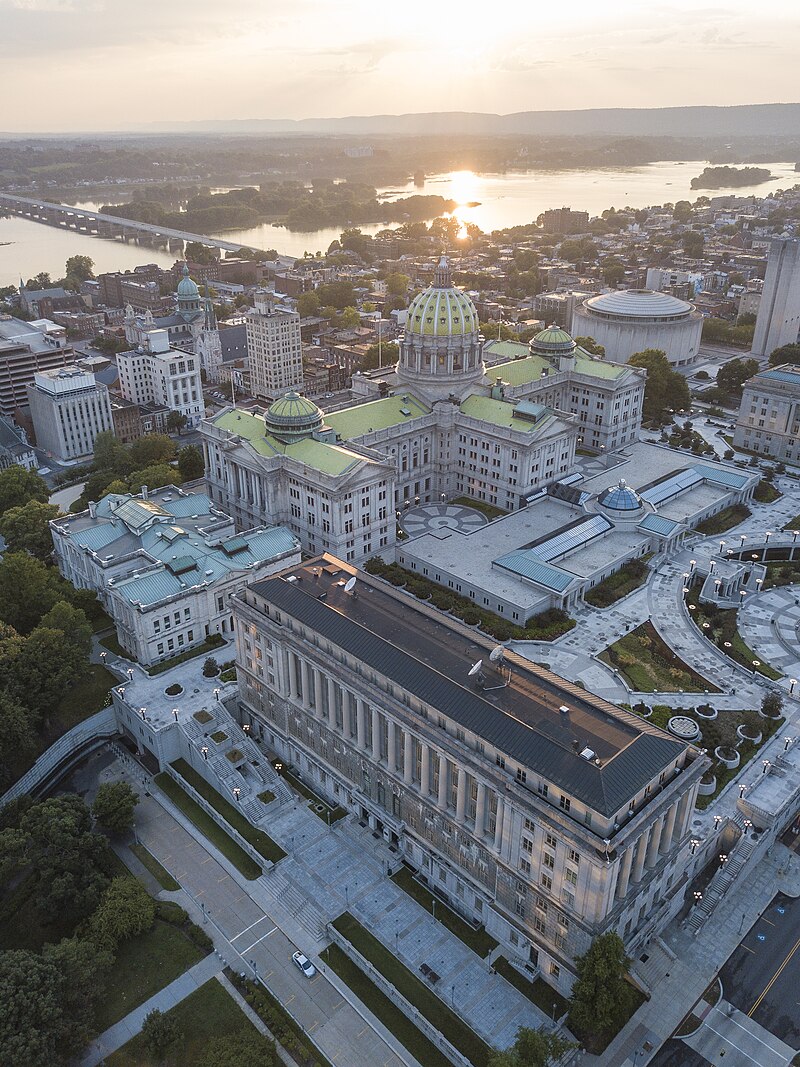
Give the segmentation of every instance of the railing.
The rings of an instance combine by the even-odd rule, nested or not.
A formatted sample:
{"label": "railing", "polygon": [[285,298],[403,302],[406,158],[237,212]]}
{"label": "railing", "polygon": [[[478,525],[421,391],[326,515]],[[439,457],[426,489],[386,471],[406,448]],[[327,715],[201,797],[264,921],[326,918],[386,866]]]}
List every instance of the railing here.
{"label": "railing", "polygon": [[119,733],[114,707],[110,706],[78,724],[55,741],[36,761],[33,765],[0,799],[0,807],[15,799],[34,790],[72,757],[78,758],[85,750],[88,743],[111,737]]}
{"label": "railing", "polygon": [[399,992],[394,985],[390,982],[333,926],[329,924],[328,933],[332,940],[373,982],[417,1027],[456,1067],[473,1067],[472,1063],[455,1048],[426,1017]]}

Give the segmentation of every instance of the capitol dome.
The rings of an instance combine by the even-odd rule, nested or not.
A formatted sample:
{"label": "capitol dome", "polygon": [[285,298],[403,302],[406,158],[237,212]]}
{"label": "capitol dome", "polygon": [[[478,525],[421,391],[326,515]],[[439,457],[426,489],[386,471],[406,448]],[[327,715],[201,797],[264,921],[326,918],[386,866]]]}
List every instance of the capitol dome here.
{"label": "capitol dome", "polygon": [[598,504],[605,509],[622,516],[626,513],[632,513],[640,511],[643,506],[641,498],[637,492],[626,483],[624,479],[620,479],[618,483],[607,488],[598,495]]}
{"label": "capitol dome", "polygon": [[696,312],[692,304],[668,293],[647,289],[630,289],[610,292],[588,298],[574,308],[572,323],[573,332],[582,336],[589,336],[605,348],[605,358],[612,362],[625,363],[634,354],[647,349],[664,350],[672,366],[686,366],[696,359],[699,349],[702,326],[702,316]]}
{"label": "capitol dome", "polygon": [[323,411],[309,399],[292,391],[277,399],[268,409],[264,416],[267,433],[286,443],[290,443],[309,436],[323,426]]}
{"label": "capitol dome", "polygon": [[408,309],[397,369],[398,381],[428,403],[454,396],[461,400],[483,377],[484,370],[482,356],[483,340],[479,333],[479,319],[477,309],[468,295],[453,285],[448,260],[443,255],[436,269],[433,284],[413,299]]}

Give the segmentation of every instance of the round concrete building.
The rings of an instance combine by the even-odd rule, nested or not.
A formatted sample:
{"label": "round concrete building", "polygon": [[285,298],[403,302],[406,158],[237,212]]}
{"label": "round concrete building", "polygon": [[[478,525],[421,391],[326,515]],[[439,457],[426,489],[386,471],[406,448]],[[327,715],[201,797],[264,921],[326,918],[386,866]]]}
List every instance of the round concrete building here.
{"label": "round concrete building", "polygon": [[618,363],[626,363],[633,354],[648,349],[663,350],[674,367],[690,365],[698,356],[702,326],[702,317],[691,304],[669,294],[646,289],[633,289],[612,292],[589,298],[575,307],[571,332],[577,336],[589,336],[604,347],[606,360]]}

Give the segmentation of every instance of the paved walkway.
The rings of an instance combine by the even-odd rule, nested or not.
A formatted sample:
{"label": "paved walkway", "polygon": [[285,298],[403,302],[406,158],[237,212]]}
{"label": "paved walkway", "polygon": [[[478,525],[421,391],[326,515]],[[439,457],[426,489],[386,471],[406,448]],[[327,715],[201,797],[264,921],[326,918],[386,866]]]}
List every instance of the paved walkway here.
{"label": "paved walkway", "polygon": [[476,509],[464,506],[451,504],[430,504],[412,508],[402,516],[401,525],[410,538],[429,533],[437,534],[443,530],[455,530],[464,534],[471,533],[485,525],[488,521],[485,515]]}
{"label": "paved walkway", "polygon": [[795,585],[773,588],[750,598],[739,612],[739,630],[744,640],[762,661],[769,664],[789,677],[797,678],[800,670],[800,640],[797,635],[800,624],[800,595]]}

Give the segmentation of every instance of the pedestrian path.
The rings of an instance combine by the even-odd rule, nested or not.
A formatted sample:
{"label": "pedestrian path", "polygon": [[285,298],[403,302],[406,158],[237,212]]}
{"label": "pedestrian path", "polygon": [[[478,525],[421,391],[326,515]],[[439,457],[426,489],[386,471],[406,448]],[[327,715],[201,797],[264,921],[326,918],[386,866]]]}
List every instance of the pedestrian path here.
{"label": "pedestrian path", "polygon": [[750,598],[739,612],[739,630],[745,642],[762,660],[790,677],[796,678],[800,669],[800,640],[797,635],[800,624],[800,591],[794,585],[774,588]]}

